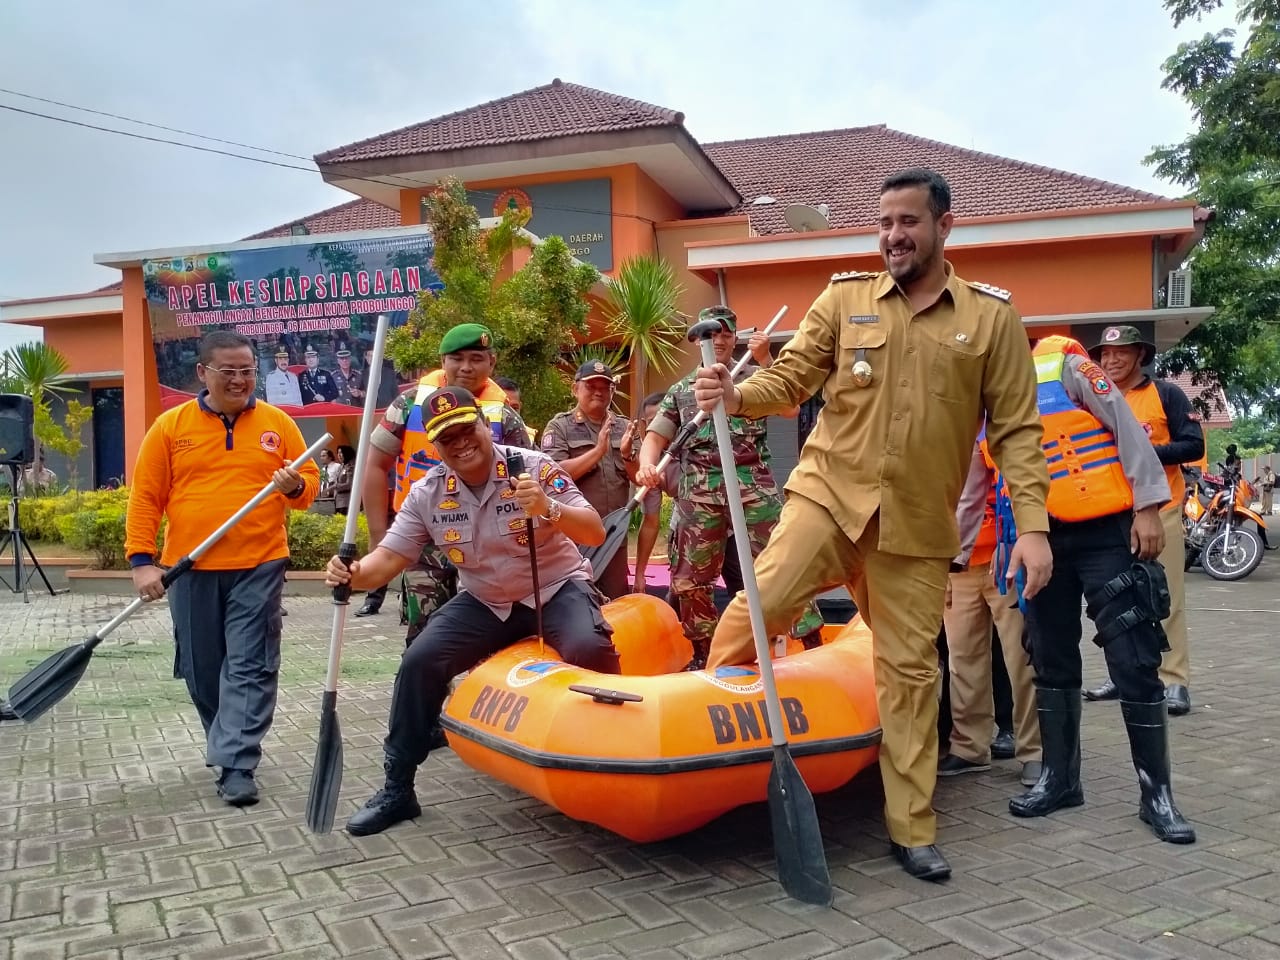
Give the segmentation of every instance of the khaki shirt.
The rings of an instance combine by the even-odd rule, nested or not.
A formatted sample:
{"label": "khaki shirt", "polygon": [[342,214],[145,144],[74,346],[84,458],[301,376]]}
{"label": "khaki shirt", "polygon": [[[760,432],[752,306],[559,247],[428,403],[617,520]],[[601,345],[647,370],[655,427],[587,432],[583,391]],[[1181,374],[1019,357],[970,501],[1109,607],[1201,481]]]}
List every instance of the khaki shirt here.
{"label": "khaki shirt", "polygon": [[[869,519],[879,510],[879,549],[900,555],[953,558],[960,548],[955,511],[970,464],[974,444],[985,412],[989,450],[1008,480],[1019,531],[1047,531],[1047,469],[1042,451],[1036,380],[1027,336],[1006,292],[959,279],[948,262],[946,287],[936,303],[917,314],[888,273],[838,274],[815,301],[775,363],[740,385],[743,415],[758,417],[788,410],[821,389],[825,404],[785,488],[824,505],[847,536],[857,541]],[[851,371],[860,350],[874,373],[869,387],[855,386]]]}
{"label": "khaki shirt", "polygon": [[[415,562],[427,544],[435,544],[459,570],[459,587],[490,608],[502,621],[507,619],[515,602],[533,608],[533,588],[525,520],[507,476],[505,458],[510,451],[524,455],[526,472],[540,480],[548,496],[567,506],[589,506],[564,470],[540,452],[494,444],[494,471],[484,487],[476,493],[443,463],[434,467],[413,485],[380,546]],[[541,598],[544,604],[569,580],[592,581],[591,567],[574,542],[544,519],[535,524]]]}
{"label": "khaki shirt", "polygon": [[[623,417],[615,416],[612,424],[609,449],[597,464],[574,481],[591,506],[603,515],[626,505],[630,497],[630,484],[625,465],[621,458],[621,441],[629,422]],[[587,453],[597,443],[601,426],[593,423],[578,408],[555,416],[544,427],[541,443],[542,452],[562,463]]]}

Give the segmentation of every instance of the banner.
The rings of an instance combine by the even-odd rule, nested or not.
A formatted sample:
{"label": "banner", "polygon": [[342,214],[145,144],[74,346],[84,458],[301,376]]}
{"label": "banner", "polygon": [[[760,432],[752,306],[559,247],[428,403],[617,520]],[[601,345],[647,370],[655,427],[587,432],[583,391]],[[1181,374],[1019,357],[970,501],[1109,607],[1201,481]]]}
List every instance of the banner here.
{"label": "banner", "polygon": [[[276,246],[146,260],[142,264],[163,407],[168,409],[194,397],[202,387],[195,370],[200,337],[213,330],[232,330],[251,339],[258,368],[256,395],[297,418],[357,415],[362,410],[378,314],[387,314],[392,328],[404,324],[421,291],[437,292],[444,287],[432,268],[433,242],[427,233],[417,232],[412,235],[330,242],[283,242]],[[383,409],[400,390],[390,360],[385,360],[377,405]]]}

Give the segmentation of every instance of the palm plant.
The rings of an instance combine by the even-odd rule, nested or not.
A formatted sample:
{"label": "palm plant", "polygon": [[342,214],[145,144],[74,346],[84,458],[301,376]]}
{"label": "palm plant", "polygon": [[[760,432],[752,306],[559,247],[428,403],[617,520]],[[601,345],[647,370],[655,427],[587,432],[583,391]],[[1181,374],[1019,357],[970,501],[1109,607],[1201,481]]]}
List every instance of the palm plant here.
{"label": "palm plant", "polygon": [[[69,365],[65,357],[55,349],[40,341],[20,343],[9,348],[0,356],[0,391],[10,393],[21,393],[30,397],[36,409],[48,412],[46,397],[52,394],[65,394],[73,392],[73,388],[64,381]],[[43,456],[43,444],[37,439],[36,451],[37,463]]]}
{"label": "palm plant", "polygon": [[631,258],[621,264],[617,275],[607,287],[605,320],[612,339],[616,339],[636,362],[635,384],[644,384],[646,366],[670,368],[676,364],[687,318],[677,307],[684,291],[670,263],[656,256],[647,254]]}

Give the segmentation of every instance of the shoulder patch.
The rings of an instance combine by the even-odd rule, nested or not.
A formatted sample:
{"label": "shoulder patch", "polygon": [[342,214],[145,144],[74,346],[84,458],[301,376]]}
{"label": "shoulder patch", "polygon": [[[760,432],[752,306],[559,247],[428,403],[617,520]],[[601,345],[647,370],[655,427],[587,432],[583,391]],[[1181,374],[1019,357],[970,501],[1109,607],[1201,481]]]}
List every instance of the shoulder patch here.
{"label": "shoulder patch", "polygon": [[1091,360],[1084,360],[1078,367],[1079,373],[1088,380],[1093,391],[1099,395],[1106,395],[1111,391],[1112,385],[1102,368]]}
{"label": "shoulder patch", "polygon": [[973,281],[964,281],[972,288],[1006,302],[1010,302],[1012,295],[1010,291],[985,283]]}
{"label": "shoulder patch", "polygon": [[879,275],[875,272],[863,271],[849,271],[847,272],[837,273],[832,275],[830,282],[833,283],[854,279],[868,280],[873,279]]}

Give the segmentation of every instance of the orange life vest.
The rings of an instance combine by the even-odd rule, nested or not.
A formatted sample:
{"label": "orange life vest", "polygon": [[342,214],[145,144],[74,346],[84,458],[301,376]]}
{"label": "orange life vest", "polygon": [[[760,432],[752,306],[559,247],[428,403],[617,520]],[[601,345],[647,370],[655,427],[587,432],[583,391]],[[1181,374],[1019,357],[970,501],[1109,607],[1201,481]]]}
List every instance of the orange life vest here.
{"label": "orange life vest", "polygon": [[1133,504],[1132,490],[1124,473],[1114,435],[1092,414],[1076,405],[1067,394],[1062,378],[1067,355],[1075,354],[1088,358],[1080,343],[1067,337],[1051,336],[1041,340],[1033,351],[1038,383],[1038,404],[1043,426],[1042,447],[1046,456],[1050,480],[1047,510],[1052,517],[1067,522],[1077,522],[1097,518],[1130,509]]}
{"label": "orange life vest", "polygon": [[994,554],[998,543],[996,521],[996,497],[1001,479],[994,474],[995,466],[984,439],[978,444],[985,463],[993,475],[993,481],[988,487],[983,519],[969,559],[969,568],[989,565]]}
{"label": "orange life vest", "polygon": [[[444,370],[436,370],[420,379],[406,422],[395,470],[395,487],[392,500],[392,508],[398,512],[412,484],[441,461],[438,452],[432,443],[427,440],[422,420],[422,403],[433,391],[447,385]],[[489,423],[495,442],[501,442],[503,438],[503,413],[507,400],[505,392],[490,379],[476,398],[482,413]]]}
{"label": "orange life vest", "polygon": [[[1136,418],[1144,427],[1153,445],[1163,445],[1171,442],[1171,435],[1165,410],[1154,382],[1149,380],[1145,385],[1125,392],[1125,398]],[[1185,493],[1185,484],[1181,464],[1166,464],[1164,467],[1172,496],[1170,501],[1163,509],[1181,509]]]}

